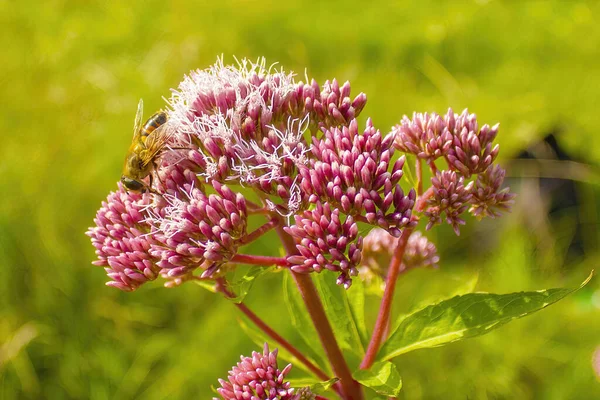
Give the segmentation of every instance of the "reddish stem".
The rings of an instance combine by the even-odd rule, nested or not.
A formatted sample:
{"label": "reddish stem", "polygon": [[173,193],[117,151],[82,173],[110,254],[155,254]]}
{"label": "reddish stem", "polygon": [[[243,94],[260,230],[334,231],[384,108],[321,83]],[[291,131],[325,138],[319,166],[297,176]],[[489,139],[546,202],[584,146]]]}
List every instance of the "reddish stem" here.
{"label": "reddish stem", "polygon": [[266,223],[252,232],[240,239],[240,244],[247,244],[257,239],[264,234],[275,227],[279,222],[275,219],[271,219]]}
{"label": "reddish stem", "polygon": [[254,255],[240,254],[236,254],[231,260],[231,262],[248,264],[260,266],[270,266],[274,265],[284,267],[289,267],[290,265],[286,258],[276,257]]}
{"label": "reddish stem", "polygon": [[[336,341],[332,328],[328,320],[322,303],[312,279],[309,275],[295,273],[290,270],[307,308],[309,314],[316,329],[334,373],[340,380],[343,392],[342,398],[348,400],[363,400],[362,387],[352,377],[351,372]],[[298,254],[293,238],[284,231],[281,224],[276,229],[284,246],[288,255]]]}
{"label": "reddish stem", "polygon": [[438,169],[433,160],[432,160],[428,162],[428,164],[431,170],[434,175],[438,172]]}
{"label": "reddish stem", "polygon": [[390,316],[390,312],[395,288],[403,257],[409,237],[412,234],[413,228],[405,228],[400,237],[390,264],[386,280],[386,284],[374,330],[364,358],[360,366],[361,369],[367,369],[371,367],[374,362],[386,329]]}
{"label": "reddish stem", "polygon": [[433,191],[433,187],[429,187],[416,201],[414,208],[414,211],[418,212],[422,212],[425,208],[428,199],[432,197],[434,192]]}
{"label": "reddish stem", "polygon": [[[300,351],[275,331],[243,303],[235,303],[236,307],[244,314],[260,329],[271,338],[293,355],[321,380],[325,381],[330,379],[328,375],[304,356]],[[233,298],[236,296],[227,289],[226,282],[223,278],[217,278],[217,290],[224,294],[227,298]],[[339,388],[333,388],[341,395]]]}

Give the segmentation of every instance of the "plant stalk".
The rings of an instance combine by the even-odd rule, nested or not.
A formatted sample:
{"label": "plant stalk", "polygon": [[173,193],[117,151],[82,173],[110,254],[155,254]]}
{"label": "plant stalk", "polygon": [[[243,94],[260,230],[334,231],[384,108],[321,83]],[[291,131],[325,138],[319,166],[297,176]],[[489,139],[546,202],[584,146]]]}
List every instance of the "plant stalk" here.
{"label": "plant stalk", "polygon": [[[315,286],[310,276],[305,274],[300,274],[290,271],[294,279],[304,301],[328,358],[335,376],[339,378],[343,390],[343,394],[342,398],[346,400],[363,400],[362,388],[352,377],[351,372],[338,345]],[[289,255],[298,253],[292,237],[285,232],[281,224],[276,227],[277,231],[286,251]]]}
{"label": "plant stalk", "polygon": [[386,330],[386,327],[389,323],[391,307],[398,275],[408,240],[413,231],[413,228],[405,228],[400,237],[390,264],[386,280],[386,284],[374,330],[364,358],[360,366],[361,369],[367,369],[371,367],[374,362]]}
{"label": "plant stalk", "polygon": [[278,257],[262,256],[256,255],[240,254],[236,254],[231,260],[231,262],[261,266],[272,266],[289,267],[289,263],[286,258]]}

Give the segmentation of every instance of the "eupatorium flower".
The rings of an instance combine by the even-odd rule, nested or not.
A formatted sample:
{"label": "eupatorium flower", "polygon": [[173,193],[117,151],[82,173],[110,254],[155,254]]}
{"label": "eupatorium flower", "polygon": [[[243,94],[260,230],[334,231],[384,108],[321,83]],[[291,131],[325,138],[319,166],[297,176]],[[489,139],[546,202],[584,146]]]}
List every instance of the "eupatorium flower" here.
{"label": "eupatorium flower", "polygon": [[323,138],[318,139],[314,137],[311,149],[313,157],[308,165],[300,167],[301,181],[300,186],[310,202],[325,201],[341,209],[344,213],[354,215],[363,215],[369,223],[380,227],[399,237],[402,228],[412,224],[411,217],[416,195],[412,189],[406,196],[399,184],[405,159],[401,157],[392,164],[394,135],[383,136],[373,126],[369,118],[364,132],[359,133],[357,121],[353,119],[349,125],[341,128],[325,129]]}
{"label": "eupatorium flower", "polygon": [[[368,235],[364,238],[361,265],[365,268],[360,271],[366,275],[374,273],[385,279],[390,261],[397,245],[398,240],[382,229],[376,228],[370,231]],[[409,238],[402,258],[401,271],[415,268],[432,267],[436,268],[439,261],[436,246],[418,231],[414,231]]]}
{"label": "eupatorium flower", "polygon": [[515,195],[509,192],[509,188],[501,188],[505,175],[505,170],[498,165],[489,168],[483,173],[478,175],[474,185],[471,190],[472,195],[471,202],[471,206],[469,212],[478,218],[489,217],[495,218],[500,216],[502,211],[508,211],[513,203]]}
{"label": "eupatorium flower", "polygon": [[280,213],[295,212],[299,207],[294,177],[297,168],[307,162],[304,154],[308,149],[303,135],[309,124],[326,127],[343,124],[359,114],[366,102],[366,96],[361,93],[352,100],[350,96],[350,85],[347,81],[340,89],[336,80],[326,82],[322,90],[314,80],[310,85],[294,82],[293,74],[267,67],[263,58],[257,64],[242,60],[238,66],[224,66],[221,60],[208,70],[191,72],[173,93],[170,103],[173,109],[168,116],[178,127],[180,146],[191,148],[188,158],[194,162],[198,174],[219,181],[232,180],[255,188],[283,200],[275,203]]}
{"label": "eupatorium flower", "polygon": [[[431,161],[446,155],[453,141],[453,136],[444,120],[437,113],[414,113],[412,120],[405,115],[400,123],[393,128],[392,132],[395,136],[395,146],[401,151],[414,154],[423,159]],[[453,113],[450,109],[449,113]],[[449,116],[445,118],[448,120]]]}
{"label": "eupatorium flower", "polygon": [[358,265],[361,259],[362,237],[358,235],[358,227],[351,216],[347,216],[343,222],[340,214],[340,210],[336,208],[332,209],[331,205],[327,203],[317,203],[314,210],[305,211],[302,215],[295,216],[295,225],[283,229],[295,238],[297,243],[297,248],[300,254],[288,257],[288,261],[294,265],[290,268],[297,273],[320,272],[325,269],[341,273],[337,279],[337,283],[349,288],[351,284],[351,277],[358,274]]}
{"label": "eupatorium flower", "polygon": [[127,291],[132,291],[147,281],[156,279],[159,273],[160,268],[156,265],[157,259],[149,253],[150,247],[156,243],[151,233],[152,229],[145,216],[145,210],[150,207],[151,195],[127,192],[119,182],[117,192],[111,192],[98,211],[94,220],[96,226],[90,228],[86,233],[91,239],[99,259],[92,264],[104,267],[111,281],[106,284]]}
{"label": "eupatorium flower", "polygon": [[297,111],[301,110],[300,105],[304,107],[303,112],[309,112],[312,121],[318,121],[318,125],[322,127],[329,127],[348,124],[352,120],[359,115],[366,103],[366,95],[361,93],[353,99],[350,96],[350,84],[347,80],[341,88],[335,78],[332,82],[326,80],[322,90],[314,79],[310,85],[301,83],[296,86],[294,100],[290,103],[297,105]]}
{"label": "eupatorium flower", "polygon": [[246,235],[247,219],[247,210],[244,196],[213,180],[212,186],[217,193],[208,195],[197,188],[192,188],[185,198],[180,198],[173,196],[165,196],[169,205],[164,208],[164,217],[155,219],[158,228],[155,237],[161,243],[152,247],[151,254],[160,259],[157,264],[167,272],[167,277],[178,277],[186,274],[202,265],[206,267],[201,277],[210,277],[220,266],[228,261],[235,255],[240,244],[240,240]]}
{"label": "eupatorium flower", "polygon": [[492,164],[499,152],[499,145],[493,146],[493,141],[498,133],[499,123],[491,127],[486,124],[480,130],[475,114],[469,114],[467,108],[459,115],[454,113],[450,109],[444,120],[453,137],[452,144],[448,150],[446,158],[450,168],[455,171],[459,172],[466,177],[483,172]]}
{"label": "eupatorium flower", "polygon": [[265,343],[262,354],[257,352],[253,352],[251,357],[240,357],[241,361],[228,372],[228,380],[219,379],[219,384],[222,386],[216,390],[224,400],[273,400],[277,399],[284,400],[295,400],[299,398],[294,395],[294,390],[289,382],[284,381],[292,366],[290,363],[282,370],[279,369],[277,363],[277,349],[270,353],[267,343]]}
{"label": "eupatorium flower", "polygon": [[[327,269],[338,273],[337,283],[349,288],[361,262],[363,239],[358,233],[357,222],[380,228],[397,238],[405,228],[416,226],[420,216],[414,213],[416,190],[402,190],[403,169],[407,159],[393,155],[396,149],[427,161],[434,174],[431,190],[421,198],[418,211],[428,218],[428,228],[445,220],[458,232],[462,213],[468,209],[477,217],[494,216],[509,208],[514,196],[501,187],[505,171],[492,165],[499,148],[492,144],[499,127],[479,126],[474,115],[466,111],[458,116],[450,109],[445,116],[414,113],[412,120],[406,117],[388,135],[383,135],[368,118],[365,128],[359,130],[356,118],[365,106],[366,96],[362,93],[352,97],[348,81],[340,86],[335,79],[324,84],[296,82],[293,74],[267,66],[264,60],[254,63],[242,59],[237,66],[225,66],[220,58],[211,68],[191,72],[173,92],[167,112],[168,135],[165,146],[153,161],[157,165],[144,184],[152,187],[152,194],[126,193],[122,186],[105,201],[88,233],[99,257],[95,264],[104,266],[111,280],[108,285],[133,291],[143,283],[161,275],[170,287],[191,279],[214,279],[225,264],[231,264],[240,248],[283,221],[290,225],[284,229],[294,238],[298,253],[287,258],[291,269],[299,273],[318,272]],[[403,262],[406,267],[436,263],[435,247],[416,233],[411,236]],[[252,215],[275,223],[265,223],[255,236],[246,232]],[[240,185],[259,195],[256,205],[240,193]],[[435,161],[444,156],[450,168],[438,170]]]}
{"label": "eupatorium flower", "polygon": [[442,222],[442,217],[444,217],[445,221],[452,226],[456,234],[460,235],[459,225],[464,225],[465,221],[459,216],[469,208],[469,202],[472,196],[470,191],[474,183],[464,184],[464,178],[453,171],[441,171],[431,179],[433,192],[433,196],[427,200],[427,207],[423,214],[429,219],[426,229],[430,229],[434,225]]}

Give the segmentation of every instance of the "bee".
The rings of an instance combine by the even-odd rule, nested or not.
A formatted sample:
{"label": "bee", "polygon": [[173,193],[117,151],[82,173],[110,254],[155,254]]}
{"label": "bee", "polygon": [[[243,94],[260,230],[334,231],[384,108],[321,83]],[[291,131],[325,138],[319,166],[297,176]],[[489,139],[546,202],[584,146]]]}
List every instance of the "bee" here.
{"label": "bee", "polygon": [[[126,156],[122,174],[121,181],[126,188],[130,191],[137,192],[149,191],[154,192],[152,188],[152,172],[157,168],[157,160],[164,149],[166,143],[170,135],[167,129],[166,123],[168,119],[166,112],[160,111],[154,114],[142,125],[143,109],[143,100],[139,101],[134,126],[133,139]],[[148,175],[150,182],[147,186],[143,181]]]}

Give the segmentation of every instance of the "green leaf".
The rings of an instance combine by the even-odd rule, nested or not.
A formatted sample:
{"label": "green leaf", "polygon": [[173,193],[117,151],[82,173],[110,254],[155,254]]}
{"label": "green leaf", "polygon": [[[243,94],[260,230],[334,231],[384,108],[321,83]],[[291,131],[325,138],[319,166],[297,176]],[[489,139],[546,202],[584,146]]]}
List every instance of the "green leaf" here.
{"label": "green leaf", "polygon": [[249,269],[243,276],[237,278],[229,283],[228,288],[236,294],[236,296],[228,299],[233,302],[238,304],[242,302],[245,298],[255,281],[258,277],[268,272],[271,272],[273,268],[271,267],[267,268],[254,266]]}
{"label": "green leaf", "polygon": [[333,378],[323,382],[312,379],[290,379],[289,381],[292,387],[299,388],[309,387],[312,393],[319,395],[325,394],[333,385],[339,381],[339,378]]}
{"label": "green leaf", "polygon": [[506,294],[473,293],[455,297],[437,304],[428,306],[405,317],[381,348],[378,355],[378,360],[388,360],[405,353],[418,349],[436,347],[467,338],[482,335],[515,319],[525,316],[542,309],[562,299],[587,284],[593,276],[593,271],[588,278],[576,289],[551,289],[532,292],[522,292]]}
{"label": "green leaf", "polygon": [[[334,277],[330,274],[318,274],[312,278],[323,303],[326,314],[331,325],[337,341],[341,349],[356,356],[354,360],[347,360],[350,364],[353,361],[358,365],[365,353],[365,349],[363,344],[363,336],[366,340],[366,333],[361,337],[361,329],[366,330],[364,327],[364,290],[360,291],[360,284],[353,292],[352,287],[348,290],[336,284]],[[350,302],[350,298],[355,296],[358,298],[351,300]],[[362,324],[362,328],[358,327]]]}
{"label": "green leaf", "polygon": [[320,382],[310,385],[310,390],[315,394],[325,394],[333,385],[339,381],[339,378],[333,378],[329,380],[328,381]]}
{"label": "green leaf", "polygon": [[302,338],[306,345],[302,350],[305,355],[308,353],[312,354],[317,361],[319,366],[326,372],[331,372],[329,368],[329,363],[326,362],[327,358],[316,330],[309,315],[302,298],[290,274],[286,273],[284,276],[283,286],[284,294],[284,300],[288,309],[288,313],[290,317],[292,325],[296,331]]}
{"label": "green leaf", "polygon": [[365,347],[368,343],[368,338],[365,320],[365,286],[363,281],[359,279],[354,279],[353,283],[350,289],[346,292],[349,302],[350,309],[361,340]]}
{"label": "green leaf", "polygon": [[397,371],[395,365],[388,361],[375,363],[367,370],[358,370],[353,373],[353,378],[363,385],[370,388],[379,394],[395,397],[399,395],[402,385],[401,377]]}
{"label": "green leaf", "polygon": [[199,286],[213,293],[217,293],[217,291],[216,286],[214,281],[200,280],[194,280],[191,282],[193,282]]}

